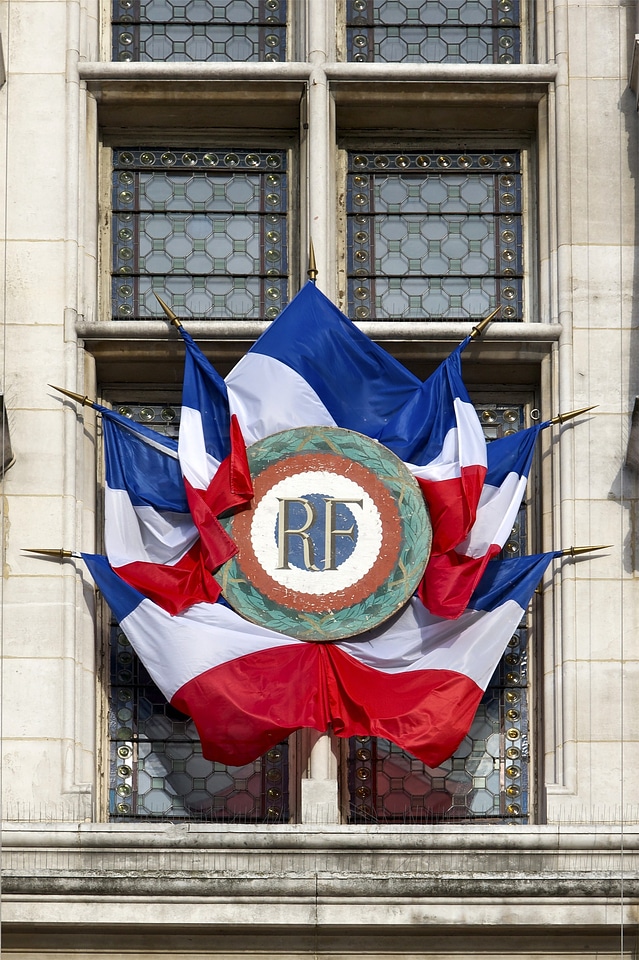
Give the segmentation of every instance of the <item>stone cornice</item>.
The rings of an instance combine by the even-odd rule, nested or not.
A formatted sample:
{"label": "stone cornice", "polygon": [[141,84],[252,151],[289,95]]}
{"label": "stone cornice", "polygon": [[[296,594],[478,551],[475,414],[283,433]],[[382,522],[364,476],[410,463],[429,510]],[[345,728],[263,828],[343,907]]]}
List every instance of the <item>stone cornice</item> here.
{"label": "stone cornice", "polygon": [[542,897],[561,901],[596,897],[606,901],[639,895],[639,827],[512,827],[496,826],[318,827],[173,824],[133,826],[122,824],[7,825],[3,835],[3,897],[15,900],[89,897],[97,900],[189,897],[216,905],[218,911],[226,904],[244,902],[260,913],[268,904],[291,905],[290,918],[283,923],[300,922],[299,906],[323,903],[328,923],[348,905],[375,903],[399,909],[397,922],[408,922],[405,913],[410,904],[459,898],[496,899],[506,902]]}

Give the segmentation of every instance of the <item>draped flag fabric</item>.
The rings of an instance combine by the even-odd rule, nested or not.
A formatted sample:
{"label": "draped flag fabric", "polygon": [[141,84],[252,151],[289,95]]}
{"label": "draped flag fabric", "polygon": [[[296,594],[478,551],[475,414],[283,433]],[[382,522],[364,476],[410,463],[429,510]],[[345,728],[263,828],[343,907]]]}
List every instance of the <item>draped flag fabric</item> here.
{"label": "draped flag fabric", "polygon": [[560,554],[550,553],[491,563],[460,622],[433,617],[416,598],[388,624],[351,641],[322,644],[298,641],[246,621],[221,602],[197,604],[174,617],[120,579],[102,556],[83,555],[93,577],[149,673],[171,704],[194,718],[206,759],[238,765],[250,762],[299,727],[306,726],[325,731],[330,722],[339,737],[370,734],[386,737],[433,767],[452,754],[470,728],[479,701],[550,560]]}
{"label": "draped flag fabric", "polygon": [[105,548],[110,562],[124,580],[172,613],[176,613],[195,603],[216,600],[221,592],[219,586],[204,564],[198,533],[190,513],[177,456],[177,443],[104,407],[98,407],[102,415],[105,459]]}
{"label": "draped flag fabric", "polygon": [[475,521],[468,536],[452,550],[441,552],[433,548],[424,576],[417,593],[430,612],[439,616],[457,618],[462,614],[489,561],[499,554],[510,535],[523,499],[537,440],[541,431],[550,425],[550,420],[493,441],[487,447],[488,470],[481,493]]}
{"label": "draped flag fabric", "polygon": [[441,552],[451,549],[467,535],[473,526],[486,472],[487,461],[485,440],[475,411],[468,396],[461,377],[461,354],[470,341],[468,337],[447,359],[422,386],[423,395],[432,398],[431,429],[428,444],[421,449],[415,447],[413,456],[407,465],[418,481],[429,509],[433,531],[432,551]]}
{"label": "draped flag fabric", "polygon": [[[173,705],[194,718],[206,757],[231,764],[247,763],[303,725],[323,731],[331,724],[338,736],[377,735],[388,738],[433,766],[450,756],[468,731],[481,696],[552,555],[489,562],[507,538],[525,488],[539,426],[487,446],[461,377],[461,359],[468,337],[424,383],[371,341],[309,282],[223,381],[182,326],[186,352],[182,413],[178,443],[103,408],[106,468],[105,557],[85,557],[93,576],[156,684]],[[286,429],[334,425],[361,433],[387,447],[407,465],[423,491],[433,526],[433,549],[426,579],[408,605],[380,628],[347,641],[311,644],[248,622],[223,602],[212,572],[237,550],[218,518],[245,506],[254,494],[244,446]]]}
{"label": "draped flag fabric", "polygon": [[186,347],[181,419],[178,446],[178,455],[184,478],[184,485],[191,513],[202,540],[202,550],[210,569],[215,570],[237,552],[237,547],[223,528],[218,519],[220,515],[250,501],[253,493],[243,437],[236,418],[230,415],[226,385],[184,328],[179,328]]}
{"label": "draped flag fabric", "polygon": [[303,426],[337,426],[358,432],[382,443],[408,465],[422,487],[433,525],[433,548],[442,551],[452,548],[466,536],[473,522],[486,470],[486,446],[480,424],[461,378],[461,355],[468,338],[424,383],[364,334],[309,282],[245,355],[226,378],[230,408],[237,416],[247,445],[278,431]]}
{"label": "draped flag fabric", "polygon": [[380,627],[372,635],[363,634],[355,640],[325,646],[334,668],[329,683],[333,730],[340,736],[371,734],[388,738],[430,766],[435,767],[452,755],[469,730],[481,698],[550,561],[561,554],[556,552],[491,562],[464,613],[457,622],[435,617],[416,598],[387,626]]}

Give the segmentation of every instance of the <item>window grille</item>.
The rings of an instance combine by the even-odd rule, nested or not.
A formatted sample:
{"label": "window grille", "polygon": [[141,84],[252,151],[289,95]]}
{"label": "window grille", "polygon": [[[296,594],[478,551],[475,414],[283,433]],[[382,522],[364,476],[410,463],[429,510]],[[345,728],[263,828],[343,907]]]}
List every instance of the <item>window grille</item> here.
{"label": "window grille", "polygon": [[230,150],[209,151],[184,148],[139,148],[114,150],[112,235],[113,259],[112,288],[112,314],[114,319],[147,319],[163,314],[154,294],[169,298],[174,310],[182,317],[214,319],[227,318],[274,319],[287,301],[287,159],[284,151]]}
{"label": "window grille", "polygon": [[[254,762],[237,768],[204,759],[195,727],[191,720],[169,705],[152,681],[117,623],[112,622],[110,641],[110,699],[109,714],[110,770],[109,810],[111,819],[182,819],[231,822],[288,822],[288,745],[285,741]],[[120,413],[170,436],[177,436],[180,407],[170,403],[124,403],[116,407]]]}
{"label": "window grille", "polygon": [[[416,822],[478,820],[527,823],[530,811],[529,800],[530,782],[528,656],[529,627],[524,620],[513,636],[481,702],[469,733],[452,757],[434,770],[383,738],[353,737],[349,740],[348,777],[351,822]],[[523,407],[519,405],[489,404],[476,404],[487,441],[515,432],[523,427]],[[514,557],[527,553],[526,510],[523,506],[501,556]]]}
{"label": "window grille", "polygon": [[349,61],[457,63],[519,63],[521,59],[520,16],[520,0],[347,0],[347,46]]}
{"label": "window grille", "polygon": [[286,60],[286,0],[183,0],[177,3],[170,0],[113,0],[112,31],[113,59],[123,61],[279,61]]}
{"label": "window grille", "polygon": [[522,182],[519,151],[460,152],[349,153],[348,161],[347,217],[348,237],[348,308],[353,319],[431,319],[464,320],[484,317],[497,306],[501,306],[499,320],[522,320],[523,245],[522,238]]}

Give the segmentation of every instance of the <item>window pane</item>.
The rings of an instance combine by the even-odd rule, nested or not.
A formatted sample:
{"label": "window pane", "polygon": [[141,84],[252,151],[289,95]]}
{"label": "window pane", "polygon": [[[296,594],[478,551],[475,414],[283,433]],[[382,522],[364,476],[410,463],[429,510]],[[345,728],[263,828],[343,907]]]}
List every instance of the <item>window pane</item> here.
{"label": "window pane", "polygon": [[221,318],[274,319],[287,301],[287,180],[285,151],[222,150],[218,152],[186,149],[141,149],[114,150],[112,239],[113,243],[113,271],[112,290],[114,319],[144,319],[163,315],[154,293],[167,298],[179,316],[209,319]]}
{"label": "window pane", "polygon": [[[418,822],[472,820],[529,822],[529,739],[527,645],[529,631],[523,623],[514,634],[481,702],[469,733],[453,756],[436,769],[430,768],[387,740],[369,737],[350,738],[349,746],[348,773],[351,822]],[[488,441],[523,428],[523,409],[520,405],[476,404]],[[502,555],[513,558],[527,552],[526,512],[523,506]]]}
{"label": "window pane", "polygon": [[347,0],[347,31],[348,59],[352,61],[477,63],[517,63],[521,60],[520,37],[520,0]]}
{"label": "window pane", "polygon": [[286,0],[184,0],[180,3],[169,0],[113,0],[112,27],[113,59],[123,61],[278,61],[286,59]]}
{"label": "window pane", "polygon": [[[110,751],[110,816],[114,819],[150,818],[245,822],[288,822],[288,746],[286,742],[273,748],[255,762],[237,768],[204,760],[195,726],[191,720],[169,705],[152,681],[117,623],[112,622],[110,641],[110,698],[109,721]],[[170,403],[124,403],[117,408],[122,414],[171,436],[177,436],[180,407]]]}
{"label": "window pane", "polygon": [[518,152],[483,151],[466,153],[350,153],[347,198],[348,230],[348,295],[350,315],[356,320],[394,318],[464,320],[483,317],[500,304],[500,320],[520,320],[522,316],[523,246],[520,157]]}

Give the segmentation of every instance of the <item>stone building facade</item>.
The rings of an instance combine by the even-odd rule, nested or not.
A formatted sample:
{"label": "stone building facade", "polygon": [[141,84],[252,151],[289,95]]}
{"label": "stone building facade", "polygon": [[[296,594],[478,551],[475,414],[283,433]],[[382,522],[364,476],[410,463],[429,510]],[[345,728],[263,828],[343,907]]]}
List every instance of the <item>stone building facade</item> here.
{"label": "stone building facade", "polygon": [[[3,280],[0,383],[4,405],[2,636],[2,952],[15,957],[368,956],[634,956],[637,933],[639,674],[637,559],[637,268],[637,7],[634,0],[269,0],[184,3],[90,0],[0,0]],[[322,290],[401,361],[423,377],[497,304],[502,312],[465,361],[465,376],[488,429],[596,405],[596,414],[544,434],[513,552],[612,544],[598,554],[560,563],[548,574],[510,659],[467,752],[439,772],[424,772],[383,744],[353,743],[303,731],[250,772],[203,768],[188,728],[118,670],[131,656],[80,561],[29,555],[29,547],[100,552],[103,484],[99,421],[47,384],[97,398],[170,430],[178,413],[182,351],[152,294],[165,295],[223,374],[304,282],[311,236]]]}

